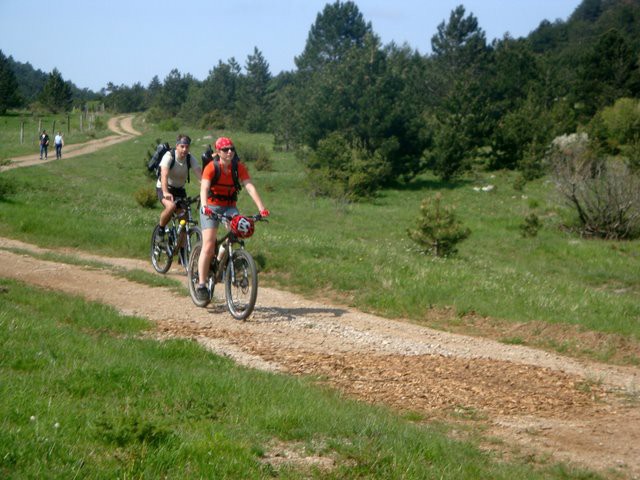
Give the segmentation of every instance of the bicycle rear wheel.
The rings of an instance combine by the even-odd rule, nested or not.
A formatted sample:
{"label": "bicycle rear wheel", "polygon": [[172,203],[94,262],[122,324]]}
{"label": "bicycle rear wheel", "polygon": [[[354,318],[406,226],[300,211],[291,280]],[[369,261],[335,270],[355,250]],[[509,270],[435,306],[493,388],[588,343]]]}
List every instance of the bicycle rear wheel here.
{"label": "bicycle rear wheel", "polygon": [[152,233],[151,240],[151,245],[150,252],[152,265],[157,272],[163,274],[167,272],[171,266],[172,262],[172,257],[169,253],[168,246],[169,237],[168,232],[165,231],[164,240],[160,241],[159,238],[159,226],[157,224]]}
{"label": "bicycle rear wheel", "polygon": [[199,273],[198,264],[202,246],[202,242],[197,242],[192,248],[187,268],[187,275],[189,291],[192,300],[195,305],[199,307],[205,307],[211,302],[212,291],[210,290],[207,299],[199,299],[196,293],[196,288],[199,282]]}
{"label": "bicycle rear wheel", "polygon": [[191,252],[193,247],[196,243],[201,242],[202,236],[201,230],[199,226],[194,226],[189,229],[187,240],[185,238],[185,244],[180,248],[179,253],[179,258],[180,264],[184,267],[186,272],[188,269],[188,264]]}
{"label": "bicycle rear wheel", "polygon": [[235,250],[232,257],[228,262],[224,280],[226,301],[228,310],[233,317],[239,320],[245,320],[250,316],[254,309],[257,297],[258,284],[256,264],[252,256],[246,250]]}

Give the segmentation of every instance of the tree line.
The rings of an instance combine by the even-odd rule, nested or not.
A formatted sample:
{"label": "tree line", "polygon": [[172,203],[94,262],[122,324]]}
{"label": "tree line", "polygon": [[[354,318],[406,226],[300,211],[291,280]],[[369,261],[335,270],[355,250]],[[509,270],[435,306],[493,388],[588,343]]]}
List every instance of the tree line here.
{"label": "tree line", "polygon": [[[511,169],[519,171],[525,181],[543,174],[545,153],[554,138],[584,129],[599,135],[601,149],[616,150],[605,140],[601,112],[623,98],[637,98],[640,91],[640,0],[584,0],[567,20],[544,21],[525,38],[512,38],[509,34],[489,42],[476,17],[460,4],[438,27],[431,40],[432,53],[423,55],[408,45],[383,44],[354,2],[337,0],[319,12],[293,70],[273,76],[258,46],[242,66],[233,58],[215,65],[202,82],[174,68],[162,82],[156,75],[146,87],[139,83],[130,86],[109,84],[98,95],[113,112],[146,112],[150,121],[157,122],[175,118],[201,128],[232,128],[273,133],[277,149],[296,149],[307,168],[316,193],[358,199],[375,193],[380,187],[410,182],[417,174],[429,170],[447,181],[471,169]],[[36,99],[55,108],[71,108],[75,99],[88,97],[92,92],[65,91],[62,105],[52,101],[65,84],[54,69]],[[0,97],[6,100],[6,60],[0,51]],[[636,126],[624,146],[630,152],[640,141],[640,127]]]}

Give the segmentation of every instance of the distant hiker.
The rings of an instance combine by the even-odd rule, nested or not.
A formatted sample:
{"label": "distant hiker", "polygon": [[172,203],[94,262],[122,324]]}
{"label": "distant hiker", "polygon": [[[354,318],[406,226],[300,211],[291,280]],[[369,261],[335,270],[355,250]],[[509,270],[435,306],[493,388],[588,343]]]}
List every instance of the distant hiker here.
{"label": "distant hiker", "polygon": [[[218,222],[213,213],[231,215],[239,213],[236,205],[239,188],[244,186],[263,217],[269,217],[269,212],[265,207],[253,183],[245,164],[237,158],[234,144],[229,138],[221,137],[215,142],[216,160],[209,162],[202,172],[201,189],[200,193],[201,205],[200,223],[202,230],[202,238],[203,244],[198,264],[199,282],[196,288],[196,296],[199,300],[206,299],[208,295],[208,290],[205,284],[207,277],[210,263],[215,251]],[[237,166],[238,185],[234,180],[232,172],[234,162]]]}
{"label": "distant hiker", "polygon": [[49,137],[46,132],[46,130],[43,130],[39,140],[40,144],[40,159],[43,159],[43,154],[46,160],[48,153]]}
{"label": "distant hiker", "polygon": [[177,138],[175,148],[167,151],[162,158],[160,162],[160,170],[157,182],[157,195],[164,208],[160,215],[159,226],[163,227],[157,232],[162,240],[165,232],[164,228],[170,220],[173,213],[176,209],[175,201],[179,198],[187,198],[185,187],[188,177],[189,168],[191,168],[200,180],[202,172],[200,167],[195,159],[189,153],[191,141],[190,137],[180,133]]}
{"label": "distant hiker", "polygon": [[62,148],[64,144],[63,137],[61,133],[62,132],[58,132],[54,139],[54,143],[56,152],[56,159],[60,159],[62,156]]}

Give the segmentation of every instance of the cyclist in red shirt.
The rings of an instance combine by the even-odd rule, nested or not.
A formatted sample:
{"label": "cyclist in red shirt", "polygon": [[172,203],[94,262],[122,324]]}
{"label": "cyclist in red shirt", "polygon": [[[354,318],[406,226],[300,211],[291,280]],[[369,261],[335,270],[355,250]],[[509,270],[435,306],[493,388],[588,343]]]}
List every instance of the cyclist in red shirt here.
{"label": "cyclist in red shirt", "polygon": [[[205,284],[211,260],[215,252],[218,223],[217,219],[210,216],[214,213],[234,215],[239,213],[236,206],[238,192],[234,183],[232,172],[232,161],[236,154],[233,142],[228,137],[220,137],[215,143],[215,149],[219,158],[220,174],[216,182],[213,186],[212,181],[215,175],[215,166],[213,161],[209,162],[202,173],[200,196],[201,200],[200,224],[202,231],[202,248],[198,263],[199,283],[196,289],[196,296],[203,300],[208,298],[208,291]],[[238,161],[238,180],[249,194],[263,217],[269,216],[269,212],[265,207],[251,179],[247,169],[243,162]]]}

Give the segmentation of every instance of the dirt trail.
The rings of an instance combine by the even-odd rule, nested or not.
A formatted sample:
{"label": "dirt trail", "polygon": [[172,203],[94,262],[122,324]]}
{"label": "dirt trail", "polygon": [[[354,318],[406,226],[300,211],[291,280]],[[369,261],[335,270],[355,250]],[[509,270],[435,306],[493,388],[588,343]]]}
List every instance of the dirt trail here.
{"label": "dirt trail", "polygon": [[[115,134],[103,138],[92,140],[86,143],[65,145],[62,150],[63,158],[71,158],[94,152],[98,150],[130,139],[142,134],[132,127],[133,116],[119,116],[110,118],[108,124],[108,128]],[[32,154],[10,159],[10,163],[0,167],[0,172],[15,168],[47,163],[56,160],[55,155],[55,149],[50,146],[48,159],[39,160],[39,149]]]}
{"label": "dirt trail", "polygon": [[[112,271],[86,268],[36,259],[32,256],[12,253],[15,248],[42,254],[51,250],[0,237],[0,277],[12,278],[45,288],[65,292],[110,305],[123,313],[145,317],[157,323],[157,336],[190,338],[249,367],[290,373],[320,375],[329,384],[357,398],[422,413],[425,417],[465,422],[506,443],[492,448],[507,449],[516,454],[575,462],[602,472],[613,471],[625,478],[640,478],[640,369],[584,362],[521,346],[506,345],[489,340],[447,333],[362,313],[348,307],[307,300],[296,295],[268,288],[261,288],[255,313],[248,322],[236,322],[225,311],[220,300],[208,309],[199,309],[192,304],[186,295],[178,295],[167,289],[146,287],[115,276]],[[55,251],[90,261],[98,261],[121,268],[153,271],[147,261],[105,258],[70,250]],[[168,275],[184,282],[185,278],[179,267],[174,267]]]}
{"label": "dirt trail", "polygon": [[[37,259],[31,254],[14,253],[23,250],[34,254],[51,252],[69,255],[87,261],[97,261],[123,269],[136,269],[153,272],[149,262],[130,259],[101,257],[70,249],[51,250],[0,237],[0,277],[11,278],[52,290],[65,292],[110,305],[122,313],[141,316],[155,321],[157,338],[178,337],[192,339],[219,353],[250,367],[301,375],[312,374],[349,395],[363,400],[421,413],[425,419],[444,419],[449,422],[459,422],[489,438],[500,438],[504,443],[487,442],[487,447],[542,462],[555,461],[575,462],[613,478],[640,478],[640,367],[619,367],[577,360],[523,346],[507,345],[491,340],[443,332],[363,313],[345,306],[309,300],[293,294],[269,288],[260,288],[255,314],[246,322],[235,321],[225,311],[220,300],[206,310],[195,307],[187,296],[131,282],[113,274],[113,269],[87,268]],[[135,134],[126,119],[120,119],[112,128],[121,130],[118,139]],[[184,273],[176,265],[167,275],[185,282]]]}

